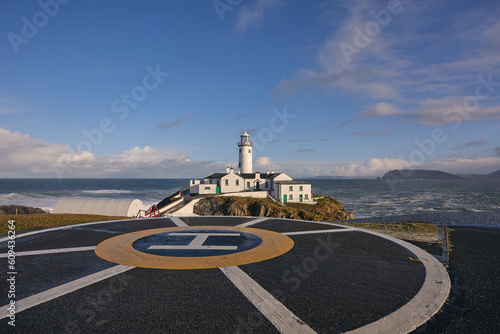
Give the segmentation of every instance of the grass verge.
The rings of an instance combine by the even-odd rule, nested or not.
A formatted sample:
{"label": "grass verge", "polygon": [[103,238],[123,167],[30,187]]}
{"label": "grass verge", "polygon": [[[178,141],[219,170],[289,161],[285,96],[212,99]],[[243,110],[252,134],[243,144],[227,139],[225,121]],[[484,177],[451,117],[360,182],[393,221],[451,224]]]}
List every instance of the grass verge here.
{"label": "grass verge", "polygon": [[347,222],[344,221],[340,224],[361,228],[395,237],[411,243],[427,251],[432,254],[441,255],[442,251],[442,242],[439,229],[439,226],[432,224],[420,222],[396,222],[374,223],[369,223]]}

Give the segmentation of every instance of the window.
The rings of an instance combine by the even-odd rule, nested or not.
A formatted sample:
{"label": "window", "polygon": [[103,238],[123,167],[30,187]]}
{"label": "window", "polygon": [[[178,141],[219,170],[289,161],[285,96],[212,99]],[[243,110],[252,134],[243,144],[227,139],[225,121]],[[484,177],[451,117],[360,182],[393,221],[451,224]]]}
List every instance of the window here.
{"label": "window", "polygon": [[210,188],[211,187],[208,186],[204,187],[204,190],[210,190]]}
{"label": "window", "polygon": [[268,188],[269,187],[268,182],[265,182],[265,188]]}
{"label": "window", "polygon": [[250,150],[249,148],[248,153],[251,153],[251,149]]}
{"label": "window", "polygon": [[303,191],[303,186],[299,186],[299,191]]}
{"label": "window", "polygon": [[293,186],[289,186],[289,191],[293,191]]}
{"label": "window", "polygon": [[241,153],[241,149],[239,149],[239,153]]}
{"label": "window", "polygon": [[241,167],[241,163],[240,162],[238,166]]}
{"label": "window", "polygon": [[228,186],[229,184],[229,180],[227,179],[225,179],[225,186]]}
{"label": "window", "polygon": [[305,200],[307,201],[308,199],[309,201],[308,194],[303,195],[305,196]]}
{"label": "window", "polygon": [[238,186],[239,186],[239,181],[237,178],[235,181],[235,185]]}
{"label": "window", "polygon": [[247,182],[247,188],[250,188],[250,182]]}
{"label": "window", "polygon": [[293,201],[293,196],[291,193],[289,196],[289,201]]}

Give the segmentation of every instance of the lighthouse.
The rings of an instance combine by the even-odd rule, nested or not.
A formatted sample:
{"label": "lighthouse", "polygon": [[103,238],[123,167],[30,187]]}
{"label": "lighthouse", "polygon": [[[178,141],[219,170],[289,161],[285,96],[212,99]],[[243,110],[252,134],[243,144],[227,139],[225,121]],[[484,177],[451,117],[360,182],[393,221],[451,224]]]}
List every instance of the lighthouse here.
{"label": "lighthouse", "polygon": [[253,144],[250,140],[250,135],[246,131],[240,136],[241,140],[237,143],[239,150],[239,164],[238,166],[241,173],[253,173],[252,160],[252,152]]}

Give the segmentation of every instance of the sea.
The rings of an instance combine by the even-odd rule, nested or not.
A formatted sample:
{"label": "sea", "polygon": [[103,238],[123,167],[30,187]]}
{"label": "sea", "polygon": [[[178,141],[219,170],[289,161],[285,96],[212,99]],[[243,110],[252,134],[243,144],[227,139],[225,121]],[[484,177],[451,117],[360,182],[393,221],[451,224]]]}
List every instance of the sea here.
{"label": "sea", "polygon": [[[353,212],[355,218],[367,218],[389,216],[452,212],[500,212],[500,180],[402,180],[395,183],[381,179],[335,179],[323,180],[313,179],[307,181],[311,182],[313,194],[326,195],[333,197],[344,205],[348,211]],[[17,178],[15,179],[0,179],[0,205],[19,205],[42,208],[48,212],[52,211],[58,201],[64,198],[78,198],[139,199],[146,205],[155,204],[175,192],[188,187],[189,179],[27,179]]]}

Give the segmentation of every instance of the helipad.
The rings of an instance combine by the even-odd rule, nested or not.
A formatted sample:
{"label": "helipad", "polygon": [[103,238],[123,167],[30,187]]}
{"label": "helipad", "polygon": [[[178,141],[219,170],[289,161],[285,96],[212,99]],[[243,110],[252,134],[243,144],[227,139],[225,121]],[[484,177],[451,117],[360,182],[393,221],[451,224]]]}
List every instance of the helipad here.
{"label": "helipad", "polygon": [[[361,333],[406,333],[424,323],[441,307],[448,295],[450,284],[448,276],[442,265],[429,254],[414,246],[390,237],[335,224],[251,217],[185,217],[93,223],[17,234],[16,245],[16,329],[8,325],[7,293],[1,294],[0,331],[54,333],[165,333],[274,333],[354,332]],[[3,254],[7,252],[6,237],[0,239]],[[9,291],[8,281],[2,280],[1,291]]]}

